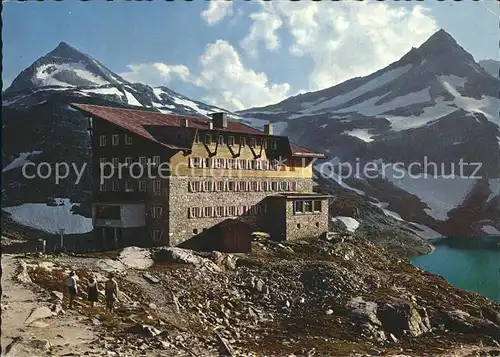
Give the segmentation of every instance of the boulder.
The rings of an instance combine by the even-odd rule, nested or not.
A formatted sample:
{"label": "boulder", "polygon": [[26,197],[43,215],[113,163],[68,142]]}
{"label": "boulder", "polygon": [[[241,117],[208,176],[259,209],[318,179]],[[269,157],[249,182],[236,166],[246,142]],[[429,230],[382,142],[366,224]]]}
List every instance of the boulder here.
{"label": "boulder", "polygon": [[382,324],[385,331],[398,337],[408,333],[413,337],[417,337],[429,331],[431,328],[428,315],[426,310],[417,306],[411,299],[393,299],[378,307],[378,316]]}
{"label": "boulder", "polygon": [[201,257],[191,250],[175,247],[169,247],[167,248],[161,248],[156,251],[155,258],[159,260],[174,263],[190,264],[200,268],[208,270],[212,272],[219,272],[222,270],[219,266],[209,259]]}
{"label": "boulder", "polygon": [[146,269],[152,266],[154,262],[151,255],[150,251],[146,249],[133,246],[124,248],[117,259],[126,266],[133,269]]}
{"label": "boulder", "polygon": [[29,325],[34,321],[46,318],[53,316],[51,309],[45,306],[40,306],[42,307],[37,307],[33,309],[27,318],[24,323],[25,325]]}
{"label": "boulder", "polygon": [[154,337],[160,334],[162,332],[152,326],[148,325],[136,324],[128,329],[128,332],[144,336],[145,337]]}

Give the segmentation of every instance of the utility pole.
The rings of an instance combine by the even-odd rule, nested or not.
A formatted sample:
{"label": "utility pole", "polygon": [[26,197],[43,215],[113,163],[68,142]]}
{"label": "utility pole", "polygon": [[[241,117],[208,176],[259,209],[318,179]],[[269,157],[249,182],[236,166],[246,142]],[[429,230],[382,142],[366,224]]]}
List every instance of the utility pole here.
{"label": "utility pole", "polygon": [[60,230],[59,228],[60,236],[60,244],[61,250],[63,249],[64,245],[64,232],[65,230],[61,228]]}

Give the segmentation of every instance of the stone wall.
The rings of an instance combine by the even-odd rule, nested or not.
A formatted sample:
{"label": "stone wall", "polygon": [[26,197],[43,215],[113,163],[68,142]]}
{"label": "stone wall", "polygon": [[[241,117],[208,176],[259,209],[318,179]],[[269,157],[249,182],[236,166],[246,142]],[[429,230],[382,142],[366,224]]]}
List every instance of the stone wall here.
{"label": "stone wall", "polygon": [[289,199],[286,203],[286,239],[289,240],[304,239],[313,238],[329,230],[328,229],[329,218],[328,211],[328,199],[321,199],[321,212],[306,214],[294,214],[293,207],[294,201]]}
{"label": "stone wall", "polygon": [[[188,209],[193,206],[197,207],[218,206],[239,206],[243,205],[250,206],[255,205],[262,201],[268,196],[273,194],[273,192],[205,192],[190,193],[188,189],[188,185],[189,181],[204,179],[199,177],[189,177],[171,176],[169,182],[170,197],[169,204],[169,245],[177,245],[193,237],[197,234],[229,218],[230,217],[204,218],[188,218]],[[249,224],[256,230],[266,230],[266,222],[269,218],[267,214],[254,216],[245,215],[240,217],[241,220]],[[297,192],[312,193],[313,179],[293,178],[272,178],[272,181],[293,181],[297,182]],[[242,181],[262,181],[262,178],[246,178]],[[226,178],[214,178],[217,180],[223,180]]]}

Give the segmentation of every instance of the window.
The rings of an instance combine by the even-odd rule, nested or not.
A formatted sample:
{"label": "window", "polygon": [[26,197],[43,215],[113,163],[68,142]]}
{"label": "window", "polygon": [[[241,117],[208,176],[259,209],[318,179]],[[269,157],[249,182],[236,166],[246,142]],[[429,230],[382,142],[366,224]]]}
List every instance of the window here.
{"label": "window", "polygon": [[216,184],[216,191],[223,191],[224,189],[224,182],[222,181],[217,181]]}
{"label": "window", "polygon": [[321,212],[321,201],[318,200],[313,202],[313,208],[314,212]]}
{"label": "window", "polygon": [[121,219],[121,215],[120,206],[118,205],[96,205],[95,212],[95,218],[98,219],[115,220],[119,220]]}
{"label": "window", "polygon": [[153,156],[153,163],[155,166],[159,166],[160,164],[160,156]]}
{"label": "window", "polygon": [[154,218],[160,218],[163,214],[163,207],[159,206],[154,206],[151,211],[153,219]]}
{"label": "window", "polygon": [[252,160],[251,163],[251,169],[253,170],[257,170],[257,160]]}
{"label": "window", "polygon": [[145,157],[139,157],[139,161],[141,166],[143,167],[147,165],[147,158]]}
{"label": "window", "polygon": [[212,207],[204,207],[204,216],[207,217],[212,217],[213,213]]}
{"label": "window", "polygon": [[301,228],[301,224],[299,222],[297,225],[297,228],[301,229],[299,228]]}
{"label": "window", "polygon": [[205,137],[205,143],[206,145],[210,145],[212,140],[211,137],[211,135],[210,134],[206,134]]}
{"label": "window", "polygon": [[216,206],[215,212],[215,216],[218,217],[222,217],[224,214],[224,207],[222,206],[218,206],[217,208]]}
{"label": "window", "polygon": [[112,191],[118,191],[119,189],[119,181],[117,180],[113,180],[112,185]]}
{"label": "window", "polygon": [[132,164],[132,157],[126,157],[125,160],[125,162],[127,166],[131,166]]}
{"label": "window", "polygon": [[162,240],[161,239],[163,234],[163,230],[153,230],[152,233],[152,238],[154,242],[158,242]]}
{"label": "window", "polygon": [[277,148],[277,140],[272,140],[271,143],[271,148],[272,150],[276,150]]}
{"label": "window", "polygon": [[246,145],[246,137],[240,137],[240,145],[243,147],[247,146]]}
{"label": "window", "polygon": [[276,191],[274,192],[278,191],[278,182],[274,181],[273,180],[271,187],[272,185],[272,191]]}
{"label": "window", "polygon": [[132,136],[128,134],[125,134],[125,144],[128,145],[132,145]]}
{"label": "window", "polygon": [[319,228],[320,225],[318,221],[317,223],[316,221],[315,226]]}
{"label": "window", "polygon": [[233,217],[231,216],[236,216],[236,207],[234,206],[229,206],[228,209],[228,216]]}
{"label": "window", "polygon": [[311,212],[312,212],[312,201],[304,201],[304,212],[308,213]]}
{"label": "window", "polygon": [[119,158],[116,158],[116,157],[112,159],[112,163],[114,167],[118,167],[119,163]]}
{"label": "window", "polygon": [[102,192],[106,192],[107,190],[107,182],[105,181],[104,183],[100,184],[100,191]]}
{"label": "window", "polygon": [[235,182],[233,181],[229,181],[228,184],[228,191],[235,191]]}
{"label": "window", "polygon": [[288,183],[286,182],[281,182],[280,185],[280,190],[284,192],[288,191],[287,190]]}
{"label": "window", "polygon": [[228,139],[228,144],[229,146],[233,146],[235,143],[235,137],[233,136],[229,136]]}
{"label": "window", "polygon": [[160,192],[161,190],[161,181],[159,180],[154,180],[153,183],[153,192]]}
{"label": "window", "polygon": [[251,148],[255,148],[256,146],[256,139],[254,138],[250,138],[250,142],[249,145]]}
{"label": "window", "polygon": [[218,136],[218,141],[219,145],[224,145],[224,137],[221,135]]}
{"label": "window", "polygon": [[133,191],[133,182],[131,181],[126,181],[125,184],[125,191],[129,192]]}
{"label": "window", "polygon": [[193,234],[198,234],[198,229],[193,229],[192,233],[193,231]]}
{"label": "window", "polygon": [[100,146],[102,147],[106,146],[106,137],[105,135],[101,135],[100,138]]}
{"label": "window", "polygon": [[294,204],[294,213],[303,213],[304,211],[304,201],[295,201]]}
{"label": "window", "polygon": [[212,182],[210,181],[206,181],[202,183],[204,191],[207,192],[213,191],[212,190]]}
{"label": "window", "polygon": [[100,158],[100,167],[102,167],[106,162],[106,158]]}
{"label": "window", "polygon": [[201,168],[203,163],[203,162],[202,158],[194,157],[190,157],[189,160],[189,167],[194,168]]}
{"label": "window", "polygon": [[145,181],[139,181],[139,191],[143,192],[147,191],[147,182]]}
{"label": "window", "polygon": [[119,134],[113,134],[112,137],[112,145],[114,146],[118,146],[119,142]]}
{"label": "window", "polygon": [[268,147],[268,141],[267,139],[263,139],[262,141],[262,145],[264,149],[267,149]]}

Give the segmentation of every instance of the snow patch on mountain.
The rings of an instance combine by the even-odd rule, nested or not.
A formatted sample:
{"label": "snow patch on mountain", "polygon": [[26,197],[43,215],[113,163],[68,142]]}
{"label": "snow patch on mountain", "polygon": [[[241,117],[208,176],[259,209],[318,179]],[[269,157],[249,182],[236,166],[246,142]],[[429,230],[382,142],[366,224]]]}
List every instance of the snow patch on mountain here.
{"label": "snow patch on mountain", "polygon": [[[55,201],[59,206],[49,206],[45,204],[37,203],[27,203],[19,206],[5,207],[2,209],[10,214],[12,219],[19,224],[41,230],[50,233],[58,233],[59,229],[65,229],[65,234],[73,234],[86,233],[92,231],[92,219],[75,214],[71,210],[73,206],[68,198],[59,198]],[[73,205],[79,206],[78,203]]]}
{"label": "snow patch on mountain", "polygon": [[125,92],[126,98],[129,105],[136,106],[142,106],[142,104],[134,97],[135,96],[128,91],[126,90],[123,92]]}
{"label": "snow patch on mountain", "polygon": [[342,134],[349,135],[360,139],[366,142],[370,142],[374,140],[371,138],[375,135],[370,134],[368,129],[353,129],[355,130],[346,131],[342,132]]}
{"label": "snow patch on mountain", "polygon": [[37,67],[34,75],[31,81],[38,86],[51,86],[74,87],[75,85],[70,82],[65,81],[64,78],[72,78],[76,75],[77,77],[90,85],[104,85],[110,83],[89,71],[84,63],[80,62],[73,62],[74,63],[51,64],[53,63],[42,65]]}
{"label": "snow patch on mountain", "polygon": [[342,216],[338,216],[333,218],[332,217],[332,222],[339,223],[349,232],[353,232],[359,227],[360,223],[355,219],[351,217]]}
{"label": "snow patch on mountain", "polygon": [[18,157],[13,160],[13,161],[3,168],[2,172],[6,172],[16,168],[22,167],[27,161],[28,163],[28,158],[32,157],[33,156],[38,155],[42,153],[42,151],[33,151],[31,152],[24,152],[20,153]]}
{"label": "snow patch on mountain", "polygon": [[427,177],[421,177],[417,178],[409,174],[406,170],[399,168],[397,174],[391,166],[387,166],[384,175],[391,183],[407,192],[416,196],[429,207],[425,210],[429,215],[437,220],[445,221],[448,217],[448,212],[461,204],[471,189],[477,182],[475,179],[458,177],[448,178],[440,176],[435,177],[430,175]]}
{"label": "snow patch on mountain", "polygon": [[490,225],[486,225],[482,227],[482,231],[485,233],[489,235],[495,235],[493,236],[499,235],[500,237],[500,231],[494,227]]}
{"label": "snow patch on mountain", "polygon": [[491,179],[488,181],[491,192],[487,200],[487,202],[491,201],[493,198],[500,195],[500,179],[496,178],[498,179]]}

